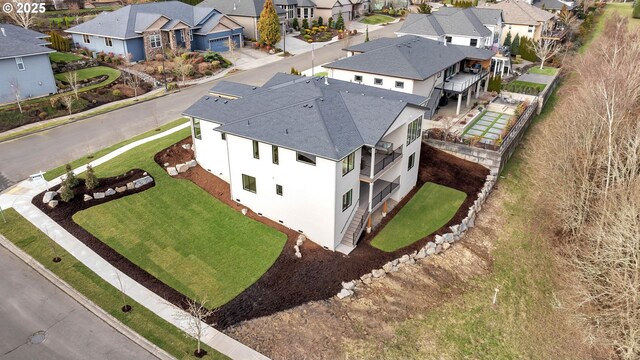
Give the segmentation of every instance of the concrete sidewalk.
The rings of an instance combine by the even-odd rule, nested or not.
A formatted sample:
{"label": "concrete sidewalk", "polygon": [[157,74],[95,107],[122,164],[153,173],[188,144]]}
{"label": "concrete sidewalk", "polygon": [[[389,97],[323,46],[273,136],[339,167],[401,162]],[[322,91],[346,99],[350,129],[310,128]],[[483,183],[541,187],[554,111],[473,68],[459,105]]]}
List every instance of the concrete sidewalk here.
{"label": "concrete sidewalk", "polygon": [[[0,205],[2,209],[13,208],[35,226],[106,281],[115,287],[120,288],[118,276],[122,282],[127,295],[165,320],[184,331],[188,333],[188,328],[186,312],[163,299],[117,269],[68,232],[31,203],[33,197],[47,188],[61,183],[59,177],[49,182],[25,180],[17,184],[0,195]],[[269,359],[263,355],[220,332],[205,323],[205,330],[202,342],[233,359]],[[161,133],[129,144],[91,162],[91,166],[97,166],[129,150],[146,143],[168,135],[190,126],[186,123]],[[86,171],[86,165],[73,170],[76,175]]]}

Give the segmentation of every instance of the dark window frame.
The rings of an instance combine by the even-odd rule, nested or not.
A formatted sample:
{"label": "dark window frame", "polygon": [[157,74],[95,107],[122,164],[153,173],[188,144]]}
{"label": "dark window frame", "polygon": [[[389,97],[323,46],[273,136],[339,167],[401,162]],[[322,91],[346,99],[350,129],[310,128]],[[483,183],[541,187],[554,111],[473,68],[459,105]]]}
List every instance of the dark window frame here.
{"label": "dark window frame", "polygon": [[199,119],[195,119],[195,117],[192,121],[193,133],[195,138],[199,140],[201,140],[202,139],[201,122]]}
{"label": "dark window frame", "polygon": [[310,165],[316,166],[317,161],[317,157],[314,155],[304,153],[300,152],[296,152],[296,160],[299,162]]}
{"label": "dark window frame", "polygon": [[343,212],[350,208],[353,204],[352,198],[353,193],[353,189],[351,189],[344,194],[343,193],[342,200],[342,210]]}
{"label": "dark window frame", "polygon": [[276,184],[276,195],[283,196],[283,189],[282,185],[278,184]]}
{"label": "dark window frame", "polygon": [[355,152],[354,152],[345,157],[342,161],[342,176],[344,176],[348,174],[355,169]]}
{"label": "dark window frame", "polygon": [[259,142],[255,140],[252,140],[253,158],[256,159],[260,159],[259,146]]}
{"label": "dark window frame", "polygon": [[374,78],[374,85],[378,85],[382,86],[383,84],[383,79],[381,78]]}
{"label": "dark window frame", "polygon": [[415,152],[409,156],[408,161],[408,167],[407,171],[410,171],[415,165],[415,154],[416,154]]}
{"label": "dark window frame", "polygon": [[[242,185],[244,190],[247,191],[254,193],[257,193],[257,179],[254,177],[249,175],[243,174],[242,175]],[[253,186],[253,189],[251,189],[251,186]]]}
{"label": "dark window frame", "polygon": [[279,151],[278,146],[274,145],[272,145],[272,160],[273,164],[279,164]]}

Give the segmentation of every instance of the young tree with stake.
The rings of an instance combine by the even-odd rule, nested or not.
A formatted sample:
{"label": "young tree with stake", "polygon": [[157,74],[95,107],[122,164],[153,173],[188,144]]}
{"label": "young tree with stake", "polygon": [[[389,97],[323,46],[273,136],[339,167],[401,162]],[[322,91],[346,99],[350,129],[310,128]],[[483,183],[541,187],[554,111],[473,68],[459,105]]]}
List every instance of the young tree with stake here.
{"label": "young tree with stake", "polygon": [[214,311],[207,308],[206,306],[207,302],[207,298],[202,298],[200,302],[195,299],[186,299],[187,305],[186,313],[180,314],[176,317],[187,321],[187,328],[189,335],[195,338],[197,342],[197,349],[194,353],[195,356],[200,357],[206,355],[206,351],[201,348],[201,342],[206,325],[204,321],[208,317],[213,314]]}
{"label": "young tree with stake", "polygon": [[75,71],[70,71],[72,72],[67,72],[65,75],[65,79],[66,81],[69,85],[73,92],[75,96],[76,101],[77,100],[79,99],[78,94],[79,89],[78,78],[78,73]]}

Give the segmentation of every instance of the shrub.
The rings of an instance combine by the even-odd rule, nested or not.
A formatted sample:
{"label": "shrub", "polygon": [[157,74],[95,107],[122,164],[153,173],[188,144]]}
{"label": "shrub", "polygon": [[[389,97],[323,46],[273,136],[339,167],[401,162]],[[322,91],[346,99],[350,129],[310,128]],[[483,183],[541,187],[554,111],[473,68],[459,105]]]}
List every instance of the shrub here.
{"label": "shrub", "polygon": [[318,26],[323,26],[323,21],[324,21],[322,17],[320,16],[317,21]]}
{"label": "shrub", "polygon": [[292,28],[297,31],[301,30],[300,29],[300,25],[297,17],[294,17],[292,24]]}
{"label": "shrub", "polygon": [[304,34],[304,39],[308,40],[312,38],[312,36],[308,34],[306,34],[305,36]]}
{"label": "shrub", "polygon": [[99,181],[95,174],[94,170],[91,165],[87,165],[87,170],[85,184],[86,189],[91,190],[95,188],[99,185]]}
{"label": "shrub", "polygon": [[211,64],[211,68],[213,69],[217,69],[221,67],[221,65],[220,61],[212,61]]}
{"label": "shrub", "polygon": [[204,73],[205,76],[210,76],[214,73],[210,70],[206,70]]}
{"label": "shrub", "polygon": [[308,39],[308,41],[307,39],[308,43],[313,43],[313,39]]}
{"label": "shrub", "polygon": [[66,164],[65,167],[66,176],[65,177],[64,183],[68,188],[72,188],[77,186],[79,184],[79,180],[78,180],[73,172],[70,164]]}
{"label": "shrub", "polygon": [[391,16],[395,16],[396,14],[395,10],[392,8],[390,8],[388,12],[389,15]]}
{"label": "shrub", "polygon": [[69,202],[74,197],[74,193],[70,188],[66,182],[63,182],[63,183],[60,189],[60,195],[61,199],[65,202]]}
{"label": "shrub", "polygon": [[178,84],[174,82],[172,82],[167,85],[168,90],[174,90],[178,88]]}
{"label": "shrub", "polygon": [[307,19],[305,19],[307,18],[303,19],[302,23],[302,27],[303,29],[307,29],[309,28],[309,24]]}
{"label": "shrub", "polygon": [[152,75],[154,74],[156,69],[152,66],[147,66],[144,68],[144,72],[148,74]]}
{"label": "shrub", "polygon": [[333,22],[334,22],[332,17],[329,17],[328,21],[327,22],[327,26],[328,28],[332,28],[333,26]]}
{"label": "shrub", "polygon": [[211,68],[211,63],[204,62],[197,65],[197,71],[202,74],[203,73]]}
{"label": "shrub", "polygon": [[635,5],[633,9],[632,17],[638,19],[640,19],[640,1],[635,0]]}
{"label": "shrub", "polygon": [[49,115],[45,112],[40,112],[38,115],[38,117],[42,120],[43,120]]}
{"label": "shrub", "polygon": [[163,70],[163,66],[162,65],[158,65],[157,68],[157,72],[158,74],[162,74],[164,69]]}
{"label": "shrub", "polygon": [[187,76],[192,76],[195,74],[195,70],[193,65],[189,64],[188,64],[184,66],[184,72],[186,75]]}
{"label": "shrub", "polygon": [[112,62],[112,58],[107,55],[105,56],[104,57],[104,62],[110,63]]}
{"label": "shrub", "polygon": [[116,97],[120,97],[121,95],[121,91],[116,89],[117,90],[113,90],[112,92],[112,95]]}
{"label": "shrub", "polygon": [[162,61],[164,57],[163,54],[159,53],[156,53],[154,57],[156,61]]}

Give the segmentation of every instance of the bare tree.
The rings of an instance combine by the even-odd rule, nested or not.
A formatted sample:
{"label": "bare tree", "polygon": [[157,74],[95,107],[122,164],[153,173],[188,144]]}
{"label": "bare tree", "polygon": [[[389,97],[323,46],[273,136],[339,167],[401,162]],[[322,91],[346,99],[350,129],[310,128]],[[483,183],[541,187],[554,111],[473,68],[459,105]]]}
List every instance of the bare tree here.
{"label": "bare tree", "polygon": [[235,69],[237,58],[235,51],[237,47],[237,46],[233,40],[232,41],[232,37],[229,37],[228,42],[228,46],[230,54],[232,61],[233,66]]}
{"label": "bare tree", "polygon": [[72,95],[67,93],[67,94],[60,95],[60,100],[65,106],[69,112],[69,115],[72,115],[72,106],[75,101],[75,99]]}
{"label": "bare tree", "polygon": [[69,85],[73,92],[75,96],[76,101],[77,100],[79,99],[78,94],[79,88],[78,77],[78,73],[75,71],[70,71],[65,74],[65,79],[66,81]]}
{"label": "bare tree", "polygon": [[124,80],[126,85],[130,87],[134,90],[134,98],[137,98],[137,91],[140,86],[142,81],[141,81],[140,77],[132,73],[127,72],[125,75]]}
{"label": "bare tree", "polygon": [[543,68],[545,61],[549,59],[559,52],[561,48],[559,42],[549,37],[549,33],[545,31],[541,36],[539,40],[533,42],[533,49],[537,57],[541,60],[540,69],[544,69]]}
{"label": "bare tree", "polygon": [[205,319],[212,315],[214,311],[207,308],[206,306],[207,302],[207,298],[203,298],[199,301],[192,299],[187,299],[187,305],[186,314],[181,314],[177,316],[180,319],[187,321],[187,326],[188,334],[197,340],[197,348],[195,355],[200,357],[206,354],[201,348],[201,340],[204,334],[204,331],[207,325],[204,323]]}
{"label": "bare tree", "polygon": [[44,12],[44,3],[39,3],[33,0],[19,0],[21,1],[14,0],[10,1],[6,0],[1,2],[4,4],[9,4],[12,6],[12,10],[4,13],[17,25],[26,29],[30,28],[33,24],[35,19],[40,13]]}
{"label": "bare tree", "polygon": [[17,79],[13,78],[15,79],[10,80],[9,83],[12,92],[16,100],[20,113],[24,113],[23,112],[21,105],[21,90],[20,85]]}
{"label": "bare tree", "polygon": [[188,64],[182,56],[176,56],[173,61],[175,65],[174,72],[181,78],[181,82],[183,85],[192,68],[192,65]]}
{"label": "bare tree", "polygon": [[127,303],[127,297],[126,295],[124,283],[123,283],[119,273],[116,269],[115,274],[116,278],[118,282],[119,286],[122,296],[123,305],[121,309],[124,312],[130,312],[132,307],[128,304]]}

